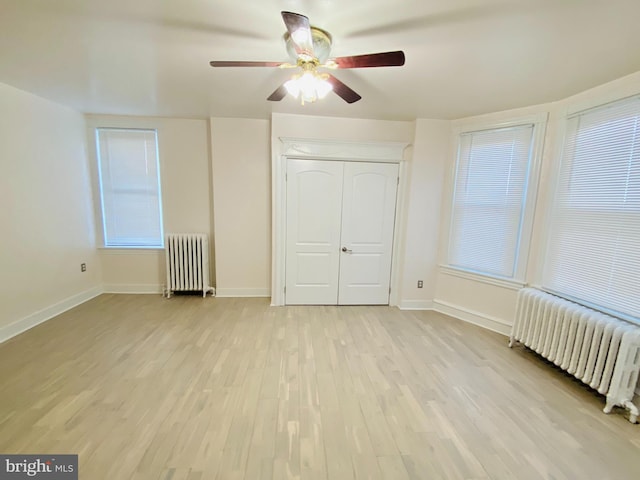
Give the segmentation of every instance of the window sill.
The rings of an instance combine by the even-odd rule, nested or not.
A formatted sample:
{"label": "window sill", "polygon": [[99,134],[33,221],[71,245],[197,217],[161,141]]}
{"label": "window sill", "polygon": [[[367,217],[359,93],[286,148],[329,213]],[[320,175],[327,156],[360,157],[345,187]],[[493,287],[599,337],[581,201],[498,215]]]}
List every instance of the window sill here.
{"label": "window sill", "polygon": [[158,254],[164,251],[164,247],[124,247],[102,246],[97,247],[99,252],[104,254],[123,255],[153,255]]}
{"label": "window sill", "polygon": [[518,290],[524,287],[525,283],[521,281],[510,279],[506,279],[492,276],[488,274],[482,274],[445,265],[440,265],[439,268],[440,273],[465,279],[479,282],[513,290]]}

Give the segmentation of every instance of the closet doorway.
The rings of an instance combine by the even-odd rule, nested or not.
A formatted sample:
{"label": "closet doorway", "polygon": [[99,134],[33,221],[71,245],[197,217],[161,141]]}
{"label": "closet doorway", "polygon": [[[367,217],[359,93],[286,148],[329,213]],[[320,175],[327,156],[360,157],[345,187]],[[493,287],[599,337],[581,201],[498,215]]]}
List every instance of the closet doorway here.
{"label": "closet doorway", "polygon": [[285,303],[291,305],[299,304],[316,305],[389,305],[390,284],[399,168],[397,163],[301,159],[290,158],[286,160],[285,275]]}

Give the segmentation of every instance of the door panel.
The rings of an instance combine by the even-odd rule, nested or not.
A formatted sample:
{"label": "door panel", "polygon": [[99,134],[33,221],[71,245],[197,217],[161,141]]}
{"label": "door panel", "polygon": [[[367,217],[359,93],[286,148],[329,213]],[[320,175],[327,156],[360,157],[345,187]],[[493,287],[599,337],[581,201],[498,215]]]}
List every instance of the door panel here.
{"label": "door panel", "polygon": [[289,159],[287,165],[286,264],[285,268],[286,304],[337,304],[338,288],[340,236],[343,172],[343,162],[336,162]]}
{"label": "door panel", "polygon": [[367,305],[388,304],[394,227],[398,171],[398,164],[347,162],[344,167],[341,236],[341,247],[347,251],[341,251],[339,279],[339,288],[338,303],[342,305],[367,304]]}

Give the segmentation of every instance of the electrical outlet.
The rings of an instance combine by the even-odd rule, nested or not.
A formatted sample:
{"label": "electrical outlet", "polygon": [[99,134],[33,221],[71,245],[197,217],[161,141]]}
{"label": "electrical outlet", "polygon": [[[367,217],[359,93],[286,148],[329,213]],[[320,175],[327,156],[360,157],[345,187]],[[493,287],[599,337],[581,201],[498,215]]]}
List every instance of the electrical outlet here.
{"label": "electrical outlet", "polygon": [[81,263],[81,272],[86,272],[87,266],[86,268],[86,263]]}
{"label": "electrical outlet", "polygon": [[417,288],[423,288],[423,282],[422,280],[418,280],[417,284]]}

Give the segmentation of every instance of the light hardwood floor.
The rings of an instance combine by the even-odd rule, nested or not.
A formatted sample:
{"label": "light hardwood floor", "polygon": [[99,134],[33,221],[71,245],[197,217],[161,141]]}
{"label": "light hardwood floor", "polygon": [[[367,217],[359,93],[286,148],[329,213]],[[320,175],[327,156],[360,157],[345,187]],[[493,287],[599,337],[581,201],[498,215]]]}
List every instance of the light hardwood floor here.
{"label": "light hardwood floor", "polygon": [[81,480],[345,479],[636,479],[640,478],[640,426],[630,424],[619,410],[609,416],[602,413],[603,399],[521,347],[510,350],[505,337],[433,312],[408,312],[386,307],[269,307],[267,299],[207,299],[179,296],[169,300],[149,295],[103,295],[0,345],[0,453],[79,453]]}

